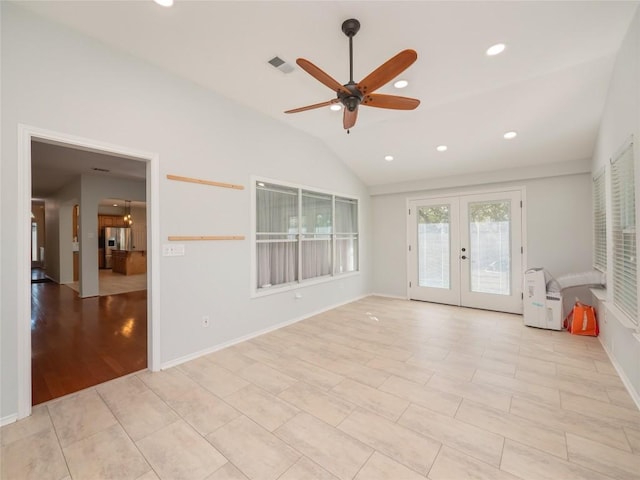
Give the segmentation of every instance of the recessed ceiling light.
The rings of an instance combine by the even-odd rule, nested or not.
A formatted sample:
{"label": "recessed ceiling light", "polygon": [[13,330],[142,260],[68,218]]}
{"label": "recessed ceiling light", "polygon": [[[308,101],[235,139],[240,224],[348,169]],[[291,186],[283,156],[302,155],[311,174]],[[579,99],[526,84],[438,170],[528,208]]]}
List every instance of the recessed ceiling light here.
{"label": "recessed ceiling light", "polygon": [[506,46],[506,45],[502,43],[498,43],[490,47],[486,50],[486,55],[490,56],[494,56],[499,54],[503,52],[505,50]]}
{"label": "recessed ceiling light", "polygon": [[436,149],[438,152],[442,152],[447,151],[448,147],[445,145],[440,145],[436,147]]}
{"label": "recessed ceiling light", "polygon": [[394,160],[394,157],[391,155],[387,155],[383,158],[387,161],[390,162]]}
{"label": "recessed ceiling light", "polygon": [[338,104],[333,104],[328,108],[333,111],[340,111],[342,109],[342,105]]}
{"label": "recessed ceiling light", "polygon": [[114,207],[117,207],[119,205],[117,204],[113,204]]}
{"label": "recessed ceiling light", "polygon": [[512,139],[516,137],[517,136],[517,132],[513,131],[508,131],[510,132],[507,132],[502,136],[506,139]]}
{"label": "recessed ceiling light", "polygon": [[408,87],[408,81],[403,79],[397,81],[393,84],[395,88],[400,89],[405,88],[407,85]]}
{"label": "recessed ceiling light", "polygon": [[166,7],[170,7],[173,5],[174,1],[175,0],[154,0],[154,2],[161,6]]}

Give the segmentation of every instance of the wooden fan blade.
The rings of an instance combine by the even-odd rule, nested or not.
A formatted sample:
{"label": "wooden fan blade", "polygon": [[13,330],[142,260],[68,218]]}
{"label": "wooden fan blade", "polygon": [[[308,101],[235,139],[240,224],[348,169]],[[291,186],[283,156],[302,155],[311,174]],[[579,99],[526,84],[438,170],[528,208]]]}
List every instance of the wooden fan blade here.
{"label": "wooden fan blade", "polygon": [[344,129],[348,129],[352,128],[355,124],[357,119],[358,112],[358,108],[357,107],[352,111],[350,111],[346,108],[344,109],[343,122]]}
{"label": "wooden fan blade", "polygon": [[332,100],[316,104],[310,105],[289,110],[284,112],[285,113],[289,114],[290,113],[296,113],[313,109],[320,108],[325,106],[329,106],[336,103],[340,103],[338,99],[334,99]]}
{"label": "wooden fan blade", "polygon": [[373,94],[365,95],[361,105],[380,108],[404,110],[413,110],[420,104],[420,100],[412,98],[391,95],[379,94]]}
{"label": "wooden fan blade", "polygon": [[297,64],[308,73],[319,81],[331,89],[336,92],[342,92],[346,94],[351,95],[352,93],[342,85],[322,70],[309,61],[303,58],[298,58],[296,61]]}
{"label": "wooden fan blade", "polygon": [[380,66],[357,84],[357,87],[363,95],[370,94],[394,78],[416,61],[417,57],[416,51],[408,49],[399,53]]}

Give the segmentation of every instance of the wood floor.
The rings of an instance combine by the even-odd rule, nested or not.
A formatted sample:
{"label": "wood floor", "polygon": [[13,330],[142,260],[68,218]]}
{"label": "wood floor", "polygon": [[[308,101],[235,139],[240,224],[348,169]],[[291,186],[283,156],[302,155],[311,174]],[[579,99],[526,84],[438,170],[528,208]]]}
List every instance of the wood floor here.
{"label": "wood floor", "polygon": [[640,476],[640,414],[597,339],[525,327],[520,316],[376,297],[369,297],[160,372],[139,372],[33,408],[33,416],[2,428],[2,479],[172,480],[183,479],[233,480],[639,480]]}
{"label": "wood floor", "polygon": [[33,283],[32,288],[32,307],[31,323],[32,345],[32,401],[34,405],[146,368],[147,364],[147,294],[145,290],[114,295],[80,299],[75,291],[68,287],[54,283]]}

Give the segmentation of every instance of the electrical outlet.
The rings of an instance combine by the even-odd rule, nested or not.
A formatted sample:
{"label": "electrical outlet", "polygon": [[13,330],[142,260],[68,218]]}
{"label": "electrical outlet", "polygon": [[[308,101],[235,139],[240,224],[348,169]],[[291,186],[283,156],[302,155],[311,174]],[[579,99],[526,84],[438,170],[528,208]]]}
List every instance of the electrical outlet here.
{"label": "electrical outlet", "polygon": [[202,317],[202,325],[204,328],[209,327],[210,321],[210,317],[206,315]]}

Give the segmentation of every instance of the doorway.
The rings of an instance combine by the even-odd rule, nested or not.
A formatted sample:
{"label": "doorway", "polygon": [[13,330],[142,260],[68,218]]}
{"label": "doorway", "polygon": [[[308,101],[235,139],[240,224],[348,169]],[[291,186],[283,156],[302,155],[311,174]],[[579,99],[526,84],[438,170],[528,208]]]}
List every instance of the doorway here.
{"label": "doorway", "polygon": [[522,233],[522,190],[506,191],[409,200],[408,219],[409,247],[408,257],[409,299],[513,313],[522,313],[522,258],[523,254]]}
{"label": "doorway", "polygon": [[[18,169],[19,185],[18,208],[24,221],[17,255],[24,260],[18,276],[18,293],[19,297],[17,321],[18,341],[18,419],[31,415],[32,387],[31,362],[32,351],[31,328],[31,284],[28,280],[31,267],[31,257],[30,253],[32,233],[31,223],[32,173],[32,142],[44,143],[68,148],[72,150],[85,152],[89,156],[97,154],[113,156],[142,163],[146,178],[145,200],[148,207],[147,212],[149,272],[147,282],[148,301],[144,302],[147,321],[147,333],[144,339],[147,345],[146,365],[151,370],[159,370],[160,365],[158,320],[159,316],[159,222],[158,206],[159,202],[159,159],[157,154],[145,152],[23,125],[19,125]],[[97,241],[94,232],[89,232],[84,236],[92,241]],[[87,261],[94,264],[97,271],[97,253]],[[69,241],[69,258],[71,258],[72,246]],[[82,255],[82,242],[80,242],[80,254]]]}

